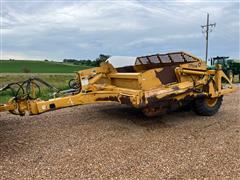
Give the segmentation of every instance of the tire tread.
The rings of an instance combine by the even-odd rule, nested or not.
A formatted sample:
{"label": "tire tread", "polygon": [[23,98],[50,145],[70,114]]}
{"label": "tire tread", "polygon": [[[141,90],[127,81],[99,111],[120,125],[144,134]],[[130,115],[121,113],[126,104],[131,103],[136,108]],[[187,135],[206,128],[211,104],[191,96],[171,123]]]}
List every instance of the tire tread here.
{"label": "tire tread", "polygon": [[205,116],[211,116],[217,113],[220,108],[222,104],[223,96],[220,96],[217,100],[216,104],[212,107],[206,106],[208,105],[204,102],[204,98],[199,98],[194,101],[193,108],[194,112],[198,115]]}

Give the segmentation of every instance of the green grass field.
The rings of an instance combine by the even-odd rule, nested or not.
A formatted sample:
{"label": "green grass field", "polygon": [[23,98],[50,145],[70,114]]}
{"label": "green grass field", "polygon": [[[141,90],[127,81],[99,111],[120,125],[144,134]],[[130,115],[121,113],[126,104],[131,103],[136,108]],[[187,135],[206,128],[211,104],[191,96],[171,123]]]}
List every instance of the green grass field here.
{"label": "green grass field", "polygon": [[[74,77],[74,72],[92,67],[87,66],[79,65],[60,63],[62,62],[37,61],[23,60],[15,60],[11,61],[7,60],[0,60],[0,87],[1,87],[12,82],[22,81],[27,79],[31,77],[38,77],[42,79],[57,88],[61,90],[68,89],[68,81]],[[5,92],[0,92],[0,103],[5,103],[13,94],[9,91]],[[47,88],[43,86],[41,90],[40,98],[45,99],[50,98],[52,93]]]}
{"label": "green grass field", "polygon": [[[7,84],[14,82],[21,81],[25,80],[31,77],[38,77],[42,79],[58,89],[63,90],[68,89],[68,83],[70,79],[74,78],[74,73],[54,73],[56,74],[50,73],[0,73],[0,88]],[[40,96],[42,99],[46,99],[51,98],[52,92],[44,86],[41,87],[41,92]],[[13,94],[9,91],[4,91],[6,92],[0,92],[0,103],[4,103],[8,100],[9,100],[12,95]]]}
{"label": "green grass field", "polygon": [[65,64],[60,62],[40,61],[20,60],[8,61],[10,60],[0,60],[0,73],[45,73],[72,73],[75,71],[81,70],[89,68],[89,66],[77,65],[69,64]]}

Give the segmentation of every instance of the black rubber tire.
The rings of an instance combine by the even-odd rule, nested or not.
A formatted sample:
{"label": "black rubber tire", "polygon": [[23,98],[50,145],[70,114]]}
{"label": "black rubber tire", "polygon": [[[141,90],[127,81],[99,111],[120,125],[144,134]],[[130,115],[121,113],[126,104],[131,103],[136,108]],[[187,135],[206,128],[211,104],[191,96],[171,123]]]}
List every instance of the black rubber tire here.
{"label": "black rubber tire", "polygon": [[199,98],[195,99],[194,103],[193,104],[193,110],[197,115],[206,116],[211,116],[217,113],[220,108],[222,104],[223,98],[223,96],[221,96],[217,98],[216,102],[213,106],[209,106],[206,102],[206,98]]}
{"label": "black rubber tire", "polygon": [[75,80],[77,79],[70,79],[68,83],[69,87],[73,89],[79,89],[80,88],[80,84]]}

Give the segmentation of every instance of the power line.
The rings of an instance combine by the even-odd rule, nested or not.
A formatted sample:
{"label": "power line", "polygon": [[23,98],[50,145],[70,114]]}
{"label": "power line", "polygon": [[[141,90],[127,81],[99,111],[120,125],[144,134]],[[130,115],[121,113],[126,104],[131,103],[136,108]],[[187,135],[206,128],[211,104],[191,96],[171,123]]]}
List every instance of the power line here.
{"label": "power line", "polygon": [[205,35],[206,41],[206,49],[205,60],[207,63],[208,53],[208,46],[209,32],[212,32],[213,29],[216,25],[216,23],[209,24],[209,13],[207,13],[207,24],[205,25],[200,26],[202,27],[202,31]]}

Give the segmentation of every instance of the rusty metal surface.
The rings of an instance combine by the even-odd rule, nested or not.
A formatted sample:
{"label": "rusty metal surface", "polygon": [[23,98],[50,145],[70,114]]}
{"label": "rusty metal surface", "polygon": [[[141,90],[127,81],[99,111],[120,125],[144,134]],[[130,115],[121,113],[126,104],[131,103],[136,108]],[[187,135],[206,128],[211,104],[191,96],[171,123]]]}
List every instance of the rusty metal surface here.
{"label": "rusty metal surface", "polygon": [[173,66],[168,66],[163,68],[163,70],[159,72],[155,71],[157,79],[158,78],[163,84],[174,83],[172,82],[177,82],[177,80],[176,76],[175,71],[174,71],[177,66],[178,65],[171,65]]}
{"label": "rusty metal surface", "polygon": [[114,101],[118,102],[118,98],[115,96],[109,96],[107,97],[97,98],[96,101]]}
{"label": "rusty metal surface", "polygon": [[129,96],[120,96],[120,98],[119,99],[121,104],[132,105],[132,104],[131,100]]}
{"label": "rusty metal surface", "polygon": [[174,53],[159,54],[144,56],[137,57],[135,65],[136,64],[148,64],[165,63],[171,63],[183,62],[187,63],[188,62],[192,62],[199,61],[200,59],[188,53],[184,52],[172,52]]}

